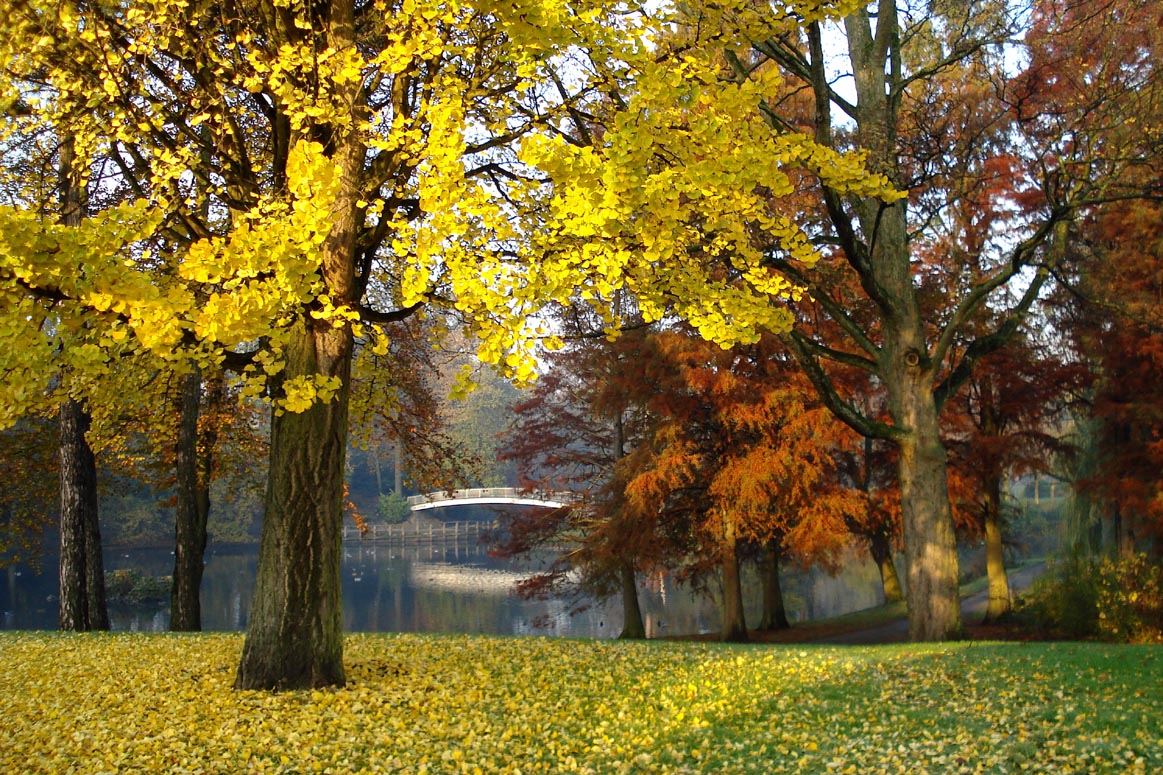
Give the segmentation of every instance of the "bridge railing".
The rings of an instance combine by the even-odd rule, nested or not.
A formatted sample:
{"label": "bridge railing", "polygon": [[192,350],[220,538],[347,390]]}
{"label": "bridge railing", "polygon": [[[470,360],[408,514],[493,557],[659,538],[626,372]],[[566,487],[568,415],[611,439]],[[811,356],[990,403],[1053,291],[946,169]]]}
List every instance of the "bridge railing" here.
{"label": "bridge railing", "polygon": [[357,526],[345,525],[343,529],[343,541],[406,543],[448,542],[479,538],[497,529],[496,521],[481,521],[442,522],[390,524],[376,523],[369,524],[363,534]]}

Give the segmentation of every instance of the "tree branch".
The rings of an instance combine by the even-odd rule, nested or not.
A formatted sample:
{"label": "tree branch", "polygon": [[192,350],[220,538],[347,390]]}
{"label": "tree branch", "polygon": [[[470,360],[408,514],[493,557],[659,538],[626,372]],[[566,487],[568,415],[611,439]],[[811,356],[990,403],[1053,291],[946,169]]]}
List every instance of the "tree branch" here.
{"label": "tree branch", "polygon": [[815,388],[827,408],[840,420],[865,437],[894,441],[906,435],[893,426],[871,420],[850,403],[843,400],[836,391],[834,383],[823,369],[813,351],[814,344],[798,331],[794,330],[780,336],[781,341],[788,347]]}

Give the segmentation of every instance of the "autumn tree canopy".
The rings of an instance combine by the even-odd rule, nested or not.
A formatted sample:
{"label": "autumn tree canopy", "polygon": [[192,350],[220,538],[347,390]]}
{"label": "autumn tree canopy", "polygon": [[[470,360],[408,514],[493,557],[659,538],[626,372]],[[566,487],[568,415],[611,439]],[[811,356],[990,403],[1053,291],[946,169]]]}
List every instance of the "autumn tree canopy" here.
{"label": "autumn tree canopy", "polygon": [[739,84],[720,79],[720,52],[756,30],[779,35],[839,9],[830,3],[800,2],[764,19],[713,10],[708,27],[680,45],[658,45],[672,10],[628,9],[619,4],[386,2],[275,3],[154,0],[117,5],[4,0],[7,35],[1,43],[5,139],[34,134],[52,153],[68,144],[89,196],[82,225],[62,226],[26,201],[0,210],[0,281],[4,295],[4,419],[10,421],[50,387],[45,368],[66,359],[78,374],[99,374],[123,347],[175,364],[224,365],[243,375],[249,395],[266,395],[275,407],[258,584],[237,684],[245,689],[343,683],[338,571],[342,480],[353,351],[357,345],[387,352],[393,325],[431,304],[454,305],[480,338],[480,358],[527,377],[539,324],[530,314],[552,301],[579,297],[601,308],[619,287],[629,288],[653,317],[671,308],[723,343],[754,339],[762,326],[786,326],[789,317],[770,301],[795,289],[762,267],[748,230],[762,227],[796,260],[809,262],[816,254],[792,219],[771,213],[770,200],[788,190],[784,168],[808,166],[837,189],[890,195],[885,180],[866,176],[858,156],[832,152],[803,134],[773,132],[757,111],[775,81],[762,77]]}

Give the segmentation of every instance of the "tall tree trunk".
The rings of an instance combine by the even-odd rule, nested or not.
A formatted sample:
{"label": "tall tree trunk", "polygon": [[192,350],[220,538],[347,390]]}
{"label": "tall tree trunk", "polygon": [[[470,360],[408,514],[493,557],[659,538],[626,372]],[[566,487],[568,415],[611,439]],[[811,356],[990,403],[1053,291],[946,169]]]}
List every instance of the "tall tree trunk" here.
{"label": "tall tree trunk", "polygon": [[109,622],[106,604],[102,551],[98,517],[97,480],[95,458],[86,438],[91,422],[89,414],[79,402],[69,399],[62,404],[59,416],[60,448],[60,570],[59,629],[74,631],[109,630]]}
{"label": "tall tree trunk", "polygon": [[176,450],[176,484],[175,557],[171,595],[171,611],[170,630],[175,631],[201,631],[200,590],[203,573],[210,499],[210,486],[213,452],[217,439],[216,415],[222,396],[223,384],[220,377],[209,381],[205,393],[208,419],[202,423],[203,386],[201,373],[197,370],[183,377],[182,386],[180,421]]}
{"label": "tall tree trunk", "polygon": [[[622,593],[623,613],[623,629],[619,637],[625,639],[644,639],[646,634],[637,592],[636,571],[633,558],[624,558],[619,569]],[[626,443],[623,411],[619,410],[614,417],[613,425],[614,439],[613,450],[615,461],[623,459],[626,455]]]}
{"label": "tall tree trunk", "polygon": [[346,446],[352,339],[349,329],[334,329],[329,323],[299,320],[292,328],[286,347],[284,381],[299,376],[327,375],[340,378],[342,387],[329,403],[315,402],[303,413],[283,412],[273,418],[269,471],[256,584],[242,657],[235,684],[239,689],[290,689],[344,684],[340,563],[341,554],[343,479]]}
{"label": "tall tree trunk", "polygon": [[722,617],[720,637],[721,642],[746,642],[748,638],[743,601],[737,537],[734,522],[729,517],[725,518],[723,542],[720,548],[721,556],[722,588]]}
{"label": "tall tree trunk", "polygon": [[[96,467],[95,458],[86,436],[91,426],[91,417],[87,409],[74,399],[66,398],[59,411],[60,492],[60,571],[59,626],[62,630],[84,631],[109,629],[99,522]],[[58,164],[58,189],[62,225],[73,227],[81,225],[84,215],[85,190],[76,164],[74,139],[66,134],[60,144]]]}
{"label": "tall tree trunk", "polygon": [[[913,273],[906,198],[892,203],[864,199],[854,202],[861,230],[868,242],[866,256],[849,258],[859,264],[862,284],[879,307],[883,338],[876,367],[885,387],[898,445],[903,537],[905,546],[910,638],[915,641],[938,641],[961,634],[957,552],[947,485],[946,452],[941,439],[933,379],[940,364],[931,363],[926,338],[926,324],[922,316]],[[871,11],[864,9],[845,18],[844,23],[857,96],[857,140],[869,153],[869,167],[895,181],[901,181],[897,143],[900,71],[896,5],[888,0],[880,4],[873,31]]]}
{"label": "tall tree trunk", "polygon": [[891,540],[887,531],[881,530],[870,536],[870,553],[879,570],[886,603],[895,603],[905,599],[893,557]]}
{"label": "tall tree trunk", "polygon": [[377,491],[377,510],[378,508],[378,499],[384,496],[382,473],[382,459],[381,461],[382,446],[377,444],[373,449],[369,450],[368,456],[371,461],[374,469]]}
{"label": "tall tree trunk", "polygon": [[[354,334],[349,327],[335,327],[330,320],[316,318],[306,306],[288,329],[283,354],[285,366],[273,388],[276,396],[294,379],[338,381],[337,391],[327,403],[316,400],[304,412],[275,412],[271,425],[270,461],[255,591],[235,686],[240,689],[290,689],[344,684],[341,582],[342,511]],[[354,273],[363,211],[359,208],[367,150],[355,126],[316,125],[312,131],[339,176],[335,197],[330,203],[329,230],[318,250],[319,274],[330,300],[337,306],[356,304],[361,292]],[[321,3],[326,19],[326,44],[333,51],[354,49],[354,2]],[[357,79],[335,87],[333,98],[343,104],[358,105],[361,86]]]}
{"label": "tall tree trunk", "polygon": [[779,560],[780,546],[778,541],[773,539],[766,542],[762,548],[759,566],[762,590],[762,614],[757,629],[764,631],[787,629],[790,625],[787,615],[779,577]]}
{"label": "tall tree trunk", "polygon": [[645,628],[638,597],[635,570],[632,562],[623,562],[620,569],[623,611],[623,627],[618,639],[646,639]]}

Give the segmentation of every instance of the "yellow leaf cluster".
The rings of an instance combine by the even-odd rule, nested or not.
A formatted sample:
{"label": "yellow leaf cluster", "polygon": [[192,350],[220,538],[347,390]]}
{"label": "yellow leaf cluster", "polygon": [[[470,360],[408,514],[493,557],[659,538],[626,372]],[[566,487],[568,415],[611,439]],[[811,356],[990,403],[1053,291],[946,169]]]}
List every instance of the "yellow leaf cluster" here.
{"label": "yellow leaf cluster", "polygon": [[[355,330],[368,300],[350,298],[358,240],[375,234],[367,285],[382,308],[450,302],[481,342],[478,357],[520,380],[534,375],[538,343],[550,335],[535,317],[546,305],[582,299],[613,325],[612,297],[629,290],[649,320],[673,314],[689,319],[703,335],[727,347],[791,325],[781,300],[800,291],[764,263],[771,251],[808,265],[817,257],[807,237],[777,203],[793,190],[788,170],[805,167],[839,190],[892,196],[884,181],[867,175],[859,156],[833,154],[804,136],[773,131],[758,108],[776,98],[781,84],[770,68],[741,79],[729,78],[723,57],[763,35],[794,34],[804,21],[842,14],[853,1],[800,0],[769,6],[742,1],[637,8],[603,0],[578,4],[555,0],[374,0],[362,7],[355,27],[321,25],[311,3],[286,0],[227,19],[187,0],[133,0],[106,14],[80,3],[4,0],[12,16],[0,102],[26,101],[36,131],[72,134],[82,163],[129,154],[140,185],[171,224],[196,221],[203,228],[166,234],[174,243],[152,285],[133,292],[156,295],[125,323],[127,291],[117,274],[85,296],[92,307],[117,316],[85,358],[133,341],[158,352],[185,337],[215,349],[270,344],[270,352],[246,374],[250,396],[281,368],[280,342],[286,325],[305,316]],[[353,214],[363,222],[337,231],[327,272],[319,257],[325,239]],[[581,143],[574,117],[591,111],[601,129]],[[309,387],[320,397],[327,392],[311,382],[282,408],[299,406]],[[332,166],[332,156],[348,159],[344,176]]]}

